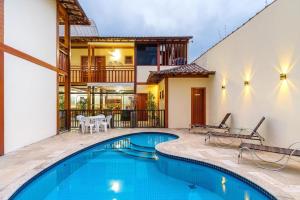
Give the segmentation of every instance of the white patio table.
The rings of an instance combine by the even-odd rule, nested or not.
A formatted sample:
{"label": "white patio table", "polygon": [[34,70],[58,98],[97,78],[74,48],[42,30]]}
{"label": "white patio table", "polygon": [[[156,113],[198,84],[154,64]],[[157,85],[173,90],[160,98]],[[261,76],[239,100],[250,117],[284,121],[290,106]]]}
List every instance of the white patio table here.
{"label": "white patio table", "polygon": [[85,118],[87,118],[93,123],[95,127],[95,131],[98,133],[100,132],[99,129],[99,128],[101,124],[101,123],[105,121],[105,115],[98,115],[96,116],[90,116]]}

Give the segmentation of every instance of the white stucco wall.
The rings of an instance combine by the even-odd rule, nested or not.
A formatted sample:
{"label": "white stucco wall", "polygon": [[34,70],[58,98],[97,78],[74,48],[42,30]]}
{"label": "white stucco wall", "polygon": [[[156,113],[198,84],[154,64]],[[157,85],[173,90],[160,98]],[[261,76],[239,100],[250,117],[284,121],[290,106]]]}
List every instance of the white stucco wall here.
{"label": "white stucco wall", "polygon": [[[9,54],[5,54],[5,144],[5,153],[9,152],[21,147],[51,136],[56,134],[56,73],[27,61]],[[17,49],[55,66],[56,64],[56,1],[50,0],[28,0],[24,1],[14,0],[5,1],[5,44]]]}
{"label": "white stucco wall", "polygon": [[[209,109],[211,115],[210,122],[219,121],[227,111],[232,113],[232,127],[239,127],[252,128],[262,116],[266,116],[267,119],[260,130],[262,134],[266,139],[267,144],[282,146],[286,146],[300,140],[299,128],[300,98],[299,88],[300,84],[299,76],[300,72],[300,25],[299,27],[300,14],[299,10],[300,6],[300,0],[278,0],[239,30],[233,34],[199,58],[196,62],[210,70],[215,70],[217,73],[211,84],[211,97]],[[286,71],[288,77],[286,81],[280,81],[279,74]],[[243,85],[244,80],[250,80],[250,85],[246,87]],[[221,86],[224,82],[227,88],[222,91]]]}
{"label": "white stucco wall", "polygon": [[[169,78],[168,81],[168,122],[169,128],[189,128],[191,121],[191,88],[199,88],[201,87],[206,88],[206,106],[209,107],[210,105],[210,93],[208,89],[210,82],[208,78]],[[206,112],[206,119],[208,120],[209,116],[209,112]]]}
{"label": "white stucco wall", "polygon": [[150,71],[157,71],[157,67],[156,65],[154,66],[138,66],[136,67],[137,73],[136,71],[137,75],[137,82],[139,82],[143,83],[147,82],[148,77],[150,73]]}

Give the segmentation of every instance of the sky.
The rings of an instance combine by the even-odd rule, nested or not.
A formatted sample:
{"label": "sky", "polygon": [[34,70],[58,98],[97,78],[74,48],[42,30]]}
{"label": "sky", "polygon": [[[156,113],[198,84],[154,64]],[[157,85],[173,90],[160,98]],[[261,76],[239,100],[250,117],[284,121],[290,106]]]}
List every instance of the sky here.
{"label": "sky", "polygon": [[79,0],[88,17],[94,20],[98,28],[100,36],[193,36],[192,42],[189,45],[189,61],[192,61],[221,39],[233,31],[262,9],[273,0]]}

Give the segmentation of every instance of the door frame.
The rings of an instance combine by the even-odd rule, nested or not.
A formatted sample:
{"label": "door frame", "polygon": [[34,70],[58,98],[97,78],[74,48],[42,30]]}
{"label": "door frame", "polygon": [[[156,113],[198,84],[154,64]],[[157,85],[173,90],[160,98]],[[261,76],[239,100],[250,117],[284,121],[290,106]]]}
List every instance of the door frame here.
{"label": "door frame", "polygon": [[190,94],[191,100],[191,119],[190,124],[192,124],[193,118],[193,112],[194,108],[193,108],[194,106],[193,105],[192,90],[195,89],[202,89],[204,92],[204,110],[203,108],[204,114],[203,113],[204,117],[203,115],[204,123],[205,126],[206,122],[206,87],[191,87],[191,96]]}

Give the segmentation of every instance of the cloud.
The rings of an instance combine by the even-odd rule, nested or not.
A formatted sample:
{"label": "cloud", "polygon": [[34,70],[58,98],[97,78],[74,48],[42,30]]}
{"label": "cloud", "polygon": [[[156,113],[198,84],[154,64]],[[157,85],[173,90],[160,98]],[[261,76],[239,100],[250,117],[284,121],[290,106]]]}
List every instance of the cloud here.
{"label": "cloud", "polygon": [[194,36],[193,43],[190,44],[190,60],[196,57],[216,42],[225,35],[225,28],[227,34],[231,32],[265,6],[265,0],[92,0],[79,0],[82,6],[90,19],[91,17],[96,23],[101,35],[134,36],[163,36],[190,35]]}

